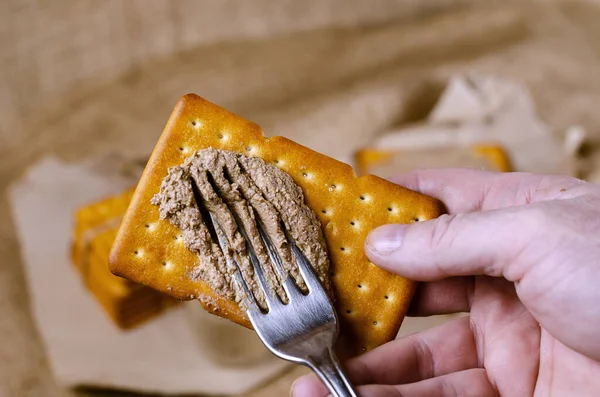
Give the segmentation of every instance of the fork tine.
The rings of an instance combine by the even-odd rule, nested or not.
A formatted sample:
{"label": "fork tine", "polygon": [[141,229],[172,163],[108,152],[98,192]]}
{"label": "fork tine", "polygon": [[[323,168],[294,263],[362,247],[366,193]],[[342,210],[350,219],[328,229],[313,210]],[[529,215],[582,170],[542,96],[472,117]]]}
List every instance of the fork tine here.
{"label": "fork tine", "polygon": [[217,233],[216,229],[221,229],[213,214],[209,212],[210,221],[212,222],[212,226],[215,231],[219,245],[229,266],[230,267],[234,266],[237,270],[233,275],[235,281],[238,285],[242,287],[245,293],[246,297],[246,303],[249,309],[259,310],[256,300],[246,282],[242,276],[241,271],[237,262],[233,258],[226,254],[227,250],[227,243],[223,233]]}
{"label": "fork tine", "polygon": [[260,287],[263,291],[269,311],[274,306],[281,303],[270,287],[261,264],[257,257],[253,246],[247,234],[244,226],[235,212],[231,210],[231,213],[245,242],[253,269],[257,276],[258,282]]}
{"label": "fork tine", "polygon": [[[195,200],[204,219],[210,218],[212,225],[221,249],[229,265],[234,264],[237,271],[234,275],[234,279],[239,285],[241,283],[246,294],[249,300],[253,300],[252,304],[258,309],[257,297],[252,292],[243,276],[238,263],[231,257],[231,261],[226,254],[227,250],[227,242],[224,237],[224,233],[219,234],[215,232],[217,225],[222,232],[222,230],[215,216],[206,208],[205,203],[193,178],[192,179],[192,188]],[[243,238],[248,251],[254,272],[257,274],[259,287],[262,289],[268,309],[279,302],[278,300],[271,295],[271,291],[262,267],[255,253],[254,249],[242,223],[235,211],[230,209],[230,213],[234,219],[235,223]],[[210,173],[206,172],[206,177],[208,182],[216,192],[218,190]],[[239,273],[239,277],[235,275]],[[208,213],[208,218],[205,213]]]}
{"label": "fork tine", "polygon": [[293,278],[289,275],[287,275],[283,282],[283,286],[288,296],[289,301],[291,302],[292,300],[302,296],[304,295],[297,285]]}
{"label": "fork tine", "polygon": [[243,288],[245,292],[246,296],[246,302],[248,309],[258,311],[260,311],[257,302],[249,288],[246,282],[242,276],[237,262],[233,261],[237,269],[237,270],[233,275],[235,282]]}
{"label": "fork tine", "polygon": [[261,238],[264,244],[267,249],[268,254],[278,273],[281,278],[285,277],[286,273],[281,262],[279,255],[275,249],[270,238],[265,231],[265,227],[262,221],[259,216],[255,212],[255,218],[258,230]]}
{"label": "fork tine", "polygon": [[243,289],[245,293],[245,302],[249,310],[260,310],[256,300],[247,284],[241,275],[241,270],[238,264],[228,253],[227,241],[226,240],[225,235],[216,218],[207,208],[195,180],[192,177],[191,181],[192,189],[195,201],[202,218],[205,222],[212,239],[216,240],[227,263],[228,269],[233,267],[238,270],[233,275],[234,280],[238,285],[238,287]]}
{"label": "fork tine", "polygon": [[278,272],[280,277],[283,281],[282,285],[288,297],[289,301],[303,294],[302,293],[293,279],[285,270],[278,252],[276,251],[270,238],[266,232],[262,220],[256,215],[256,221],[259,232],[271,260]]}
{"label": "fork tine", "polygon": [[320,281],[314,270],[305,256],[295,243],[294,239],[291,237],[283,224],[282,226],[283,230],[286,237],[293,253],[296,258],[297,263],[302,276],[309,290],[309,293],[322,291],[324,294],[324,290]]}
{"label": "fork tine", "polygon": [[301,251],[294,242],[290,241],[290,245],[293,252],[297,260],[298,265],[306,284],[311,292],[321,286],[320,281],[317,276],[307,259]]}

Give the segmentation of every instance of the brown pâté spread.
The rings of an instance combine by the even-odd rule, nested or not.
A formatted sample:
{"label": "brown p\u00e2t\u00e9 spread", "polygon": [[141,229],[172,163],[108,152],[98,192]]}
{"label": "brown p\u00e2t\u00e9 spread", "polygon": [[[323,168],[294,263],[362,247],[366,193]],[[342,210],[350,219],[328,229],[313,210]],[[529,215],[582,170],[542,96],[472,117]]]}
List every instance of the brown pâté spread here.
{"label": "brown p\u00e2t\u00e9 spread", "polygon": [[[223,255],[227,255],[237,263],[244,279],[262,308],[266,308],[265,299],[252,266],[244,239],[237,225],[236,218],[243,226],[259,260],[271,287],[283,301],[287,303],[287,297],[281,285],[284,277],[289,273],[301,290],[307,290],[285,236],[282,224],[311,264],[326,290],[331,294],[327,249],[321,226],[314,213],[304,202],[304,196],[301,189],[287,173],[259,158],[222,150],[210,148],[196,152],[181,165],[171,167],[161,185],[160,192],[153,197],[152,204],[159,206],[161,220],[165,219],[181,230],[186,247],[198,256],[199,260],[190,277],[203,280],[216,292],[239,303],[244,307],[245,292],[234,282],[233,274],[238,270]],[[256,217],[261,220],[266,232],[282,260],[285,275],[280,274],[270,260],[257,228]],[[217,236],[225,237],[228,248],[224,254],[218,243]],[[209,213],[216,219],[216,225],[213,229]]]}

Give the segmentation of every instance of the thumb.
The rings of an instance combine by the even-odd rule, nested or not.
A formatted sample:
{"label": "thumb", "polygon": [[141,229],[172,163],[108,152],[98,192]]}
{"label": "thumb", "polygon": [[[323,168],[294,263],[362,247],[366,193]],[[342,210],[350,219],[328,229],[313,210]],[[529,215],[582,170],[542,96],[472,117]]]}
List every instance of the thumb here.
{"label": "thumb", "polygon": [[475,275],[502,276],[512,281],[519,279],[518,269],[508,269],[515,258],[522,253],[533,233],[529,233],[534,226],[532,220],[522,216],[523,207],[512,207],[507,209],[449,215],[443,215],[436,219],[407,225],[397,224],[384,225],[372,231],[367,238],[365,245],[366,252],[370,260],[377,265],[390,271],[418,281],[432,281],[452,276]]}

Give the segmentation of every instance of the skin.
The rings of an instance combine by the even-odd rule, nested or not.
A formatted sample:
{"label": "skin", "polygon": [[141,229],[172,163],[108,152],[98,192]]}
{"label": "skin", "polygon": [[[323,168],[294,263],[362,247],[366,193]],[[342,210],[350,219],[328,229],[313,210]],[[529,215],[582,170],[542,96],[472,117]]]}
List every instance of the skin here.
{"label": "skin", "polygon": [[[366,253],[374,264],[395,273],[422,282],[414,299],[410,314],[417,316],[465,312],[470,314],[434,328],[393,341],[346,363],[347,370],[361,397],[457,396],[600,396],[600,186],[569,177],[536,175],[519,173],[496,173],[459,169],[417,171],[390,178],[396,183],[439,199],[446,205],[448,214],[434,220],[407,225],[386,225],[372,231],[365,244]],[[297,379],[292,388],[294,397],[327,396],[328,392],[315,376],[311,375]]]}

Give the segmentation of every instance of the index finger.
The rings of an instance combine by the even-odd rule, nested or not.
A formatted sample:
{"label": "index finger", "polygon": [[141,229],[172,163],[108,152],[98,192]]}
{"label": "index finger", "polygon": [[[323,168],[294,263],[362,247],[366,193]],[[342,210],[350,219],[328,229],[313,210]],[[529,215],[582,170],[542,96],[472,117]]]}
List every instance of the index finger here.
{"label": "index finger", "polygon": [[490,210],[522,205],[554,198],[570,196],[569,190],[585,182],[571,177],[552,175],[540,175],[515,172],[509,173],[485,171],[472,169],[448,168],[444,169],[430,169],[418,170],[393,176],[389,180],[410,189],[438,199],[444,203],[449,213],[471,212],[485,210]]}

